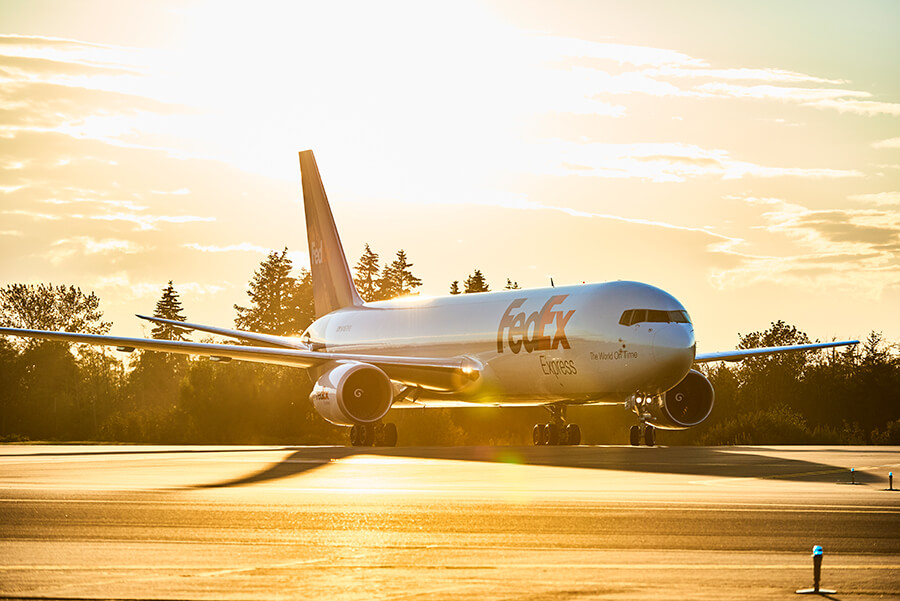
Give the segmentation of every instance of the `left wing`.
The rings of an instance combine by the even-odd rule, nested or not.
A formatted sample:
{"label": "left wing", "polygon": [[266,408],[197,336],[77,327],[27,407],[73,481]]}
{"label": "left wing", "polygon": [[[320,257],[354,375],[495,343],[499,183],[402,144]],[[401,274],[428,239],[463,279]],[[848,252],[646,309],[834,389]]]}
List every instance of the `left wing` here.
{"label": "left wing", "polygon": [[116,347],[119,351],[130,352],[136,349],[205,356],[218,361],[236,360],[308,368],[332,363],[354,361],[374,365],[383,370],[391,380],[403,384],[439,391],[455,391],[480,377],[480,366],[467,357],[439,358],[370,355],[315,351],[292,348],[280,348],[163,340],[10,328],[0,328],[0,334],[31,338]]}
{"label": "left wing", "polygon": [[719,361],[740,361],[748,357],[787,352],[811,350],[859,344],[858,340],[845,341],[825,343],[818,343],[802,345],[771,347],[766,347],[728,351],[712,353],[702,353],[695,356],[694,363],[701,363]]}

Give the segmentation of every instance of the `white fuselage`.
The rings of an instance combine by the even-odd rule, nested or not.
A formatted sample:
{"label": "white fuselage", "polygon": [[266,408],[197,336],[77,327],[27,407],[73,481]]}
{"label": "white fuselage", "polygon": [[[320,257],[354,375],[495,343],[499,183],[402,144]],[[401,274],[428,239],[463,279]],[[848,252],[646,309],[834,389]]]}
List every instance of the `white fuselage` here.
{"label": "white fuselage", "polygon": [[[635,282],[610,283],[425,298],[413,297],[350,307],[329,313],[314,322],[303,336],[313,349],[347,353],[433,357],[467,357],[481,370],[481,377],[454,393],[427,393],[418,399],[452,399],[483,404],[524,405],[561,401],[573,403],[622,402],[634,395],[656,395],[673,387],[683,379],[693,364],[695,349],[693,326],[686,318],[683,306],[671,295],[655,287]],[[641,320],[629,326],[620,323],[625,310],[650,310],[655,321]],[[684,315],[679,321],[664,321],[664,315]]]}

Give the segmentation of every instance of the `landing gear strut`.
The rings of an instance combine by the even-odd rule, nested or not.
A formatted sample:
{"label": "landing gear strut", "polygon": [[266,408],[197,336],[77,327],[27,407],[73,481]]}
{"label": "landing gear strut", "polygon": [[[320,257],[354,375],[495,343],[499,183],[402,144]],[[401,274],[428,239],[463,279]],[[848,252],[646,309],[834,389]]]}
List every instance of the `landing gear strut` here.
{"label": "landing gear strut", "polygon": [[534,446],[543,445],[579,445],[581,441],[581,433],[578,424],[566,423],[566,405],[546,405],[545,407],[551,414],[551,422],[542,424],[536,424],[533,428],[533,442]]}
{"label": "landing gear strut", "polygon": [[379,423],[372,424],[356,424],[350,427],[350,441],[352,446],[381,446],[392,447],[396,446],[397,440],[397,428],[395,424],[391,423]]}

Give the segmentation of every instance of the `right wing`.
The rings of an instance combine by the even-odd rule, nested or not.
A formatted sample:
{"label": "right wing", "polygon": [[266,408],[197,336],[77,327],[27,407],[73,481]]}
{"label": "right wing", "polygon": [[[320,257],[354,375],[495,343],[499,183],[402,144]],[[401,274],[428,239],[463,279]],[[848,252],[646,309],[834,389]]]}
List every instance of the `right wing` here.
{"label": "right wing", "polygon": [[334,363],[352,361],[366,363],[379,367],[395,382],[431,390],[448,392],[457,390],[480,377],[480,366],[466,357],[436,358],[372,355],[314,351],[298,348],[280,348],[209,343],[201,343],[63,332],[33,330],[12,328],[0,328],[0,334],[12,335],[21,337],[116,347],[119,351],[130,352],[137,349],[192,355],[206,356],[217,361],[236,360],[308,368]]}
{"label": "right wing", "polygon": [[711,353],[699,353],[695,356],[694,363],[700,363],[718,361],[728,361],[732,362],[739,361],[749,357],[776,353],[811,350],[859,344],[858,340],[845,341],[825,343],[772,347],[763,347]]}

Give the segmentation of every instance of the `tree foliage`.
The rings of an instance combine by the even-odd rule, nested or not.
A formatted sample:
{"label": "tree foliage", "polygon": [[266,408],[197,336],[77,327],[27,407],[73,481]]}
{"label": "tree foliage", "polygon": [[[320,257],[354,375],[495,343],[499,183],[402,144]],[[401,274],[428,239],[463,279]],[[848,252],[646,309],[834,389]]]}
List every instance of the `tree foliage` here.
{"label": "tree foliage", "polygon": [[464,293],[472,293],[489,292],[489,286],[486,281],[484,276],[479,269],[475,269],[473,274],[469,275],[464,282]]}
{"label": "tree foliage", "polygon": [[[178,294],[173,285],[173,281],[169,280],[168,284],[163,290],[161,298],[157,303],[153,316],[173,321],[186,321],[186,317],[182,313],[183,308]],[[151,335],[154,339],[175,340],[183,341],[187,340],[187,330],[170,324],[161,323],[156,325],[151,331]]]}
{"label": "tree foliage", "polygon": [[102,321],[102,312],[99,308],[100,298],[92,291],[88,296],[74,286],[43,284],[34,285],[17,283],[8,285],[0,290],[0,324],[5,327],[100,334],[107,333],[112,323]]}
{"label": "tree foliage", "polygon": [[293,265],[286,246],[281,253],[271,251],[261,263],[249,284],[247,294],[250,298],[249,306],[234,305],[237,315],[235,322],[236,328],[261,333],[290,336],[302,333],[312,321],[314,314],[311,278],[307,270],[301,270],[299,278],[291,275]]}
{"label": "tree foliage", "polygon": [[370,245],[366,242],[364,252],[355,267],[357,275],[354,279],[358,292],[363,300],[368,302],[379,300],[379,274],[380,270],[379,261],[379,255],[370,249]]}
{"label": "tree foliage", "polygon": [[384,265],[379,274],[379,255],[371,250],[370,246],[366,243],[364,252],[355,267],[356,275],[354,281],[362,299],[368,302],[382,300],[388,300],[396,297],[414,294],[416,289],[422,285],[421,279],[414,275],[410,268],[414,265],[409,262],[405,251],[401,249],[396,253],[396,257],[391,263]]}

